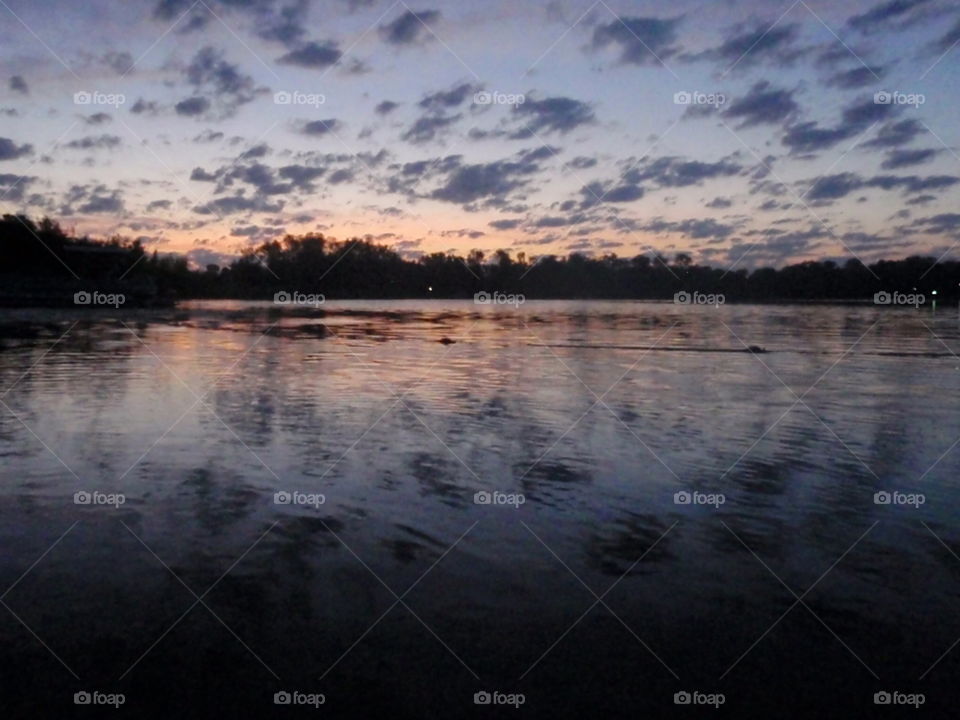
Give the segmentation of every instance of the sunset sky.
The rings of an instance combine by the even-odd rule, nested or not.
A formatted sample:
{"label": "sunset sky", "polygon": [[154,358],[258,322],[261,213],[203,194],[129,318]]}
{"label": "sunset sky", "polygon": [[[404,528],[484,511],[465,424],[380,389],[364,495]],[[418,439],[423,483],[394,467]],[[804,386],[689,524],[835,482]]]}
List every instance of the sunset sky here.
{"label": "sunset sky", "polygon": [[152,250],[187,253],[196,264],[221,261],[269,238],[318,230],[339,239],[369,235],[411,257],[423,252],[505,249],[540,254],[689,252],[697,262],[747,268],[809,259],[896,258],[915,253],[960,257],[960,124],[960,4],[938,0],[750,2],[485,1],[297,0],[0,0],[2,91],[0,102],[0,210],[54,218],[80,233],[137,237]]}

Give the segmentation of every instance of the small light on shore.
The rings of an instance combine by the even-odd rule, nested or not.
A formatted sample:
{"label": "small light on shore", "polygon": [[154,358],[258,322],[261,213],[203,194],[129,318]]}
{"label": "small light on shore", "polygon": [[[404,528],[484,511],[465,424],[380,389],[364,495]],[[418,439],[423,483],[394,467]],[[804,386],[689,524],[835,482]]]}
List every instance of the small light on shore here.
{"label": "small light on shore", "polygon": [[428,292],[432,292],[433,290],[432,286],[428,286]]}

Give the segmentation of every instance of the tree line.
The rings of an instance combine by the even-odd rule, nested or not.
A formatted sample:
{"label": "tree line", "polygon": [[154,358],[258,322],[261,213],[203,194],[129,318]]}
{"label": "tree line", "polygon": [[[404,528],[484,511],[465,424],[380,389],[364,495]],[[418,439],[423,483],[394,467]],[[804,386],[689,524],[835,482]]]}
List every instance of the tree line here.
{"label": "tree line", "polygon": [[250,249],[228,265],[192,269],[184,256],[148,252],[140,242],[117,237],[101,240],[68,235],[57,222],[45,218],[37,222],[23,215],[4,215],[0,221],[0,301],[8,305],[53,302],[72,289],[124,292],[136,305],[163,304],[190,298],[270,299],[278,292],[316,293],[331,298],[469,298],[482,291],[522,294],[527,298],[672,299],[679,292],[723,295],[726,302],[841,301],[872,300],[877,292],[919,293],[946,299],[960,297],[960,262],[915,256],[865,265],[855,258],[840,264],[830,260],[804,262],[777,268],[731,270],[694,264],[689,255],[588,256],[577,253],[531,257],[499,250],[488,256],[476,249],[464,256],[438,252],[408,260],[389,247],[361,237],[340,242],[318,233],[284,237]]}

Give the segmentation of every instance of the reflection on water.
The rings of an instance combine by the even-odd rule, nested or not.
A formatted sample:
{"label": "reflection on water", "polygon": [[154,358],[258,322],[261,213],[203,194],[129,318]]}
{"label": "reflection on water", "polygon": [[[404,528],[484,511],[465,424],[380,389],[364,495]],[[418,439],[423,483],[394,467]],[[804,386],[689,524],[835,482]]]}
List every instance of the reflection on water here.
{"label": "reflection on water", "polygon": [[[17,694],[7,701],[20,712],[46,687],[102,686],[173,703],[177,696],[266,704],[283,684],[326,692],[329,703],[355,707],[389,702],[396,714],[472,712],[471,694],[481,688],[521,689],[542,708],[670,711],[674,689],[725,689],[731,699],[776,709],[783,694],[810,701],[863,688],[911,687],[960,634],[960,539],[956,508],[960,325],[955,314],[849,307],[681,307],[654,303],[536,302],[500,310],[467,302],[329,302],[322,310],[282,311],[264,303],[193,303],[171,311],[116,313],[21,311],[0,316],[0,454],[2,461],[0,585],[10,587],[0,631]],[[125,497],[120,508],[74,504],[74,492],[95,490]],[[522,506],[476,504],[475,492],[523,494]],[[924,681],[928,686],[958,670],[960,655],[947,655]],[[275,503],[275,493],[323,495],[321,504]],[[683,491],[722,496],[720,505],[674,502]],[[890,505],[874,503],[879,491],[901,492]],[[200,669],[228,668],[215,682]],[[896,503],[922,493],[922,506]],[[782,623],[752,646],[789,609]]]}

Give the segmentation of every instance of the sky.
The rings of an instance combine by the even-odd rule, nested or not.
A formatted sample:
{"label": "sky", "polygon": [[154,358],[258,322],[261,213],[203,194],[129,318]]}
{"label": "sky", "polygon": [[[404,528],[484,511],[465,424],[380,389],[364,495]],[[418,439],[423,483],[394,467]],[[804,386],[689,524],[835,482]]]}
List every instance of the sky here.
{"label": "sky", "polygon": [[751,268],[822,259],[872,261],[918,254],[960,258],[960,127],[956,121],[960,72],[960,4],[941,0],[632,2],[609,0],[498,1],[318,0],[0,0],[0,212],[50,217],[81,234],[139,239],[150,251],[185,253],[196,266],[223,262],[265,241],[313,231],[338,239],[369,237],[413,258],[425,253],[508,250],[513,255],[689,254],[695,262],[727,268]]}

